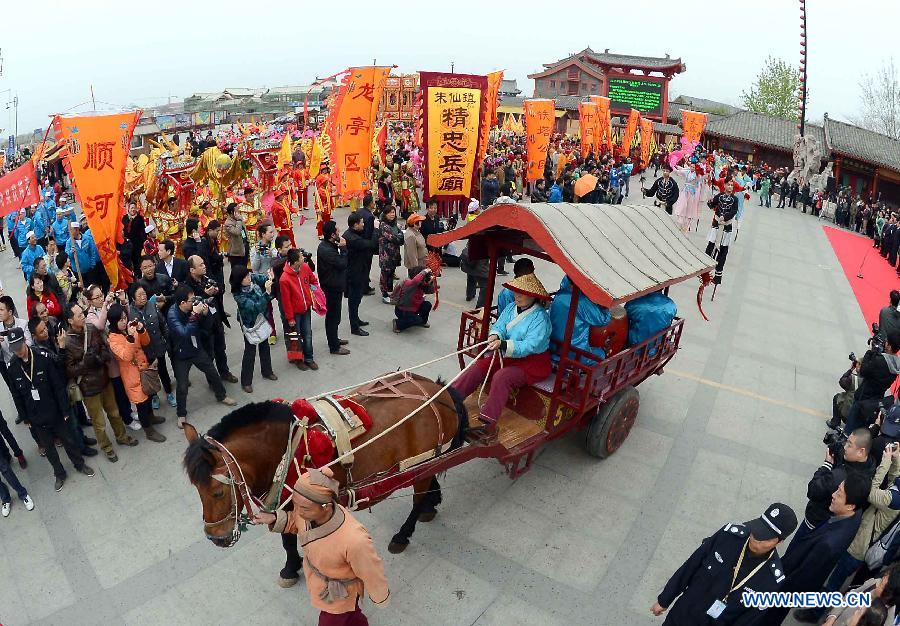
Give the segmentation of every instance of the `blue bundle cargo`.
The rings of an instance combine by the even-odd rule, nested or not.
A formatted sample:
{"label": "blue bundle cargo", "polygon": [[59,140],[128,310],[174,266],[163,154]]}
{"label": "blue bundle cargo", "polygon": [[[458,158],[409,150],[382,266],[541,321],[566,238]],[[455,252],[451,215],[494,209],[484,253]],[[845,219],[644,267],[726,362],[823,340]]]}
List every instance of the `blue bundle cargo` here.
{"label": "blue bundle cargo", "polygon": [[624,305],[628,315],[629,330],[628,335],[628,345],[632,346],[641,343],[670,326],[677,313],[677,307],[674,300],[658,292],[641,297],[629,302]]}
{"label": "blue bundle cargo", "polygon": [[[608,309],[597,304],[588,299],[585,295],[581,294],[578,303],[571,341],[572,346],[594,353],[600,361],[606,357],[605,353],[600,347],[590,347],[589,342],[589,335],[591,327],[601,327],[609,324],[611,317]],[[563,277],[560,287],[551,304],[549,314],[551,319],[552,333],[552,339],[561,344],[564,339],[572,297],[572,285],[568,277]],[[581,357],[582,362],[593,366],[594,361]],[[558,360],[559,356],[553,355],[553,360]]]}

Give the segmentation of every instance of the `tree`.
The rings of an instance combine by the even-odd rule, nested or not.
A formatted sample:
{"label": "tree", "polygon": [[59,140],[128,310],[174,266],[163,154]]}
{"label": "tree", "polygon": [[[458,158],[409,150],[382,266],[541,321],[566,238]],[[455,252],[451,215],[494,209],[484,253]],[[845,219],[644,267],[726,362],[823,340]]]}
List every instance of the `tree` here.
{"label": "tree", "polygon": [[744,105],[748,110],[788,119],[796,119],[799,115],[799,106],[798,97],[800,86],[800,72],[785,61],[770,56],[766,60],[764,67],[757,77],[749,92],[742,92],[742,100]]}
{"label": "tree", "polygon": [[861,115],[851,118],[854,123],[870,130],[887,135],[895,139],[900,139],[900,78],[892,57],[887,61],[873,74],[865,74],[859,84],[861,104]]}

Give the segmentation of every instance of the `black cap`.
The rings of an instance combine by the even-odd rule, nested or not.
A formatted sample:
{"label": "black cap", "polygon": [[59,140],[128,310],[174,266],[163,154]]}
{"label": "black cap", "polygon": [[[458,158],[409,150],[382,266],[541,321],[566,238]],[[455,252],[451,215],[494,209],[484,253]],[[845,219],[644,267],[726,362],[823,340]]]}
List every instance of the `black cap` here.
{"label": "black cap", "polygon": [[14,352],[18,347],[22,343],[25,341],[25,335],[23,329],[18,327],[14,327],[8,330],[7,338],[10,350]]}
{"label": "black cap", "polygon": [[789,536],[796,528],[798,524],[796,515],[789,505],[781,503],[774,503],[769,506],[760,517],[748,522],[748,526],[754,539],[761,541],[766,541],[777,538],[782,540]]}
{"label": "black cap", "polygon": [[900,405],[894,404],[887,412],[882,422],[881,429],[881,434],[891,438],[899,437],[900,433]]}

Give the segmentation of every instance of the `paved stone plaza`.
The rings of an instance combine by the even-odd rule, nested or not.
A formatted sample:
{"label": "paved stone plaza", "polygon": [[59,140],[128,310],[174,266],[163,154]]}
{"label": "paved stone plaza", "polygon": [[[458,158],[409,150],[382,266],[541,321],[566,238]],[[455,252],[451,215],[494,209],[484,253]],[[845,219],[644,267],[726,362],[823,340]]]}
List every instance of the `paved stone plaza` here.
{"label": "paved stone plaza", "polygon": [[[821,438],[840,374],[846,369],[848,352],[864,350],[867,333],[859,308],[817,220],[793,210],[759,208],[753,196],[715,302],[704,301],[710,321],[704,323],[695,306],[696,280],[671,290],[686,323],[680,351],[664,375],[642,383],[640,416],[630,438],[612,458],[601,462],[584,453],[580,432],[545,447],[530,473],[513,483],[494,460],[476,460],[452,470],[443,478],[444,501],[434,522],[420,525],[406,553],[389,555],[386,544],[408,514],[412,499],[404,495],[358,513],[384,557],[392,587],[392,605],[380,612],[369,603],[364,608],[375,625],[641,625],[662,623],[648,612],[665,580],[703,538],[728,521],[748,521],[772,501],[789,502],[802,517],[807,482],[824,453]],[[100,456],[89,461],[98,472],[92,479],[73,472],[62,493],[54,493],[52,472],[22,425],[12,427],[31,464],[18,474],[38,505],[30,514],[17,501],[9,518],[0,520],[0,622],[6,626],[29,624],[315,624],[303,584],[284,591],[275,582],[284,557],[278,536],[252,527],[232,549],[218,549],[203,537],[199,497],[180,467],[185,440],[174,424],[174,410],[163,404],[165,443],[121,449],[115,466]],[[345,308],[342,335],[350,339],[350,357],[329,356],[321,317],[313,320],[318,372],[300,372],[287,365],[282,342],[272,350],[279,382],[255,378],[253,400],[309,395],[431,359],[455,349],[465,277],[451,268],[441,280],[441,304],[428,329],[413,329],[399,336],[389,330],[393,309],[374,295],[364,299],[360,315],[371,322],[369,338],[350,337]],[[188,402],[189,420],[204,431],[225,413],[195,371]],[[0,270],[5,289],[24,305],[23,282],[9,251]],[[231,370],[238,374],[242,344],[237,328],[228,334]],[[558,284],[559,269],[540,265],[538,272],[550,289]],[[316,245],[312,222],[302,227],[301,243],[313,251]],[[705,244],[708,211],[691,237],[701,249]],[[15,411],[4,386],[0,406],[11,426]],[[456,360],[448,360],[424,373],[453,375]],[[235,384],[228,391],[241,403],[252,399]],[[336,216],[345,225],[346,210]]]}

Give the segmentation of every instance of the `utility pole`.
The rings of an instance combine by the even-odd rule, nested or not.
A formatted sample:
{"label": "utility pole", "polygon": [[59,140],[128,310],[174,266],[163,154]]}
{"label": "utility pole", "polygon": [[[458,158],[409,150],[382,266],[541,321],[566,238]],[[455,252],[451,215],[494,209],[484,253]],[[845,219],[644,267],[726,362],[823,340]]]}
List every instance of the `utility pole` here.
{"label": "utility pole", "polygon": [[455,73],[454,69],[455,65],[455,64],[452,60],[451,63],[451,74]]}

